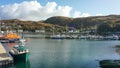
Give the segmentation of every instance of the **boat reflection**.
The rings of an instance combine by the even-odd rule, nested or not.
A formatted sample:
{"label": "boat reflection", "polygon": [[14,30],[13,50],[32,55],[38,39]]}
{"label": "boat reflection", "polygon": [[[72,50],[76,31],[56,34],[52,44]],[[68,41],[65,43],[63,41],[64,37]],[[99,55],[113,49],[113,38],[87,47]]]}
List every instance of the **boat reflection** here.
{"label": "boat reflection", "polygon": [[0,65],[0,68],[10,68],[14,67],[14,64],[10,64],[6,65]]}
{"label": "boat reflection", "polygon": [[25,62],[23,61],[14,61],[14,67],[17,68],[30,68],[30,64],[29,60]]}

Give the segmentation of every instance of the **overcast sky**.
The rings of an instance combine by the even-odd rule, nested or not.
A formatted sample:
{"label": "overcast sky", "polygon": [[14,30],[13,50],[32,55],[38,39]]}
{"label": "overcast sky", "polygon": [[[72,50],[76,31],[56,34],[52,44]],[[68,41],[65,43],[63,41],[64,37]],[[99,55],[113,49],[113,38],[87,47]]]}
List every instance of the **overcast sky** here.
{"label": "overcast sky", "polygon": [[119,15],[120,13],[120,0],[0,0],[0,19],[13,19],[30,20],[35,21],[44,20],[50,17],[55,16],[64,16],[76,18],[77,17],[84,17],[100,15],[109,15],[114,14]]}

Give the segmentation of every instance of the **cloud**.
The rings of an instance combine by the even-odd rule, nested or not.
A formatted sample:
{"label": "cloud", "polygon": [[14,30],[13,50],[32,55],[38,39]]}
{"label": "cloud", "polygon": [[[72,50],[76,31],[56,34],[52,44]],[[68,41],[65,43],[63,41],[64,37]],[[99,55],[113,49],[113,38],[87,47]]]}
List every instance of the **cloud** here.
{"label": "cloud", "polygon": [[[31,1],[24,1],[20,3],[16,3],[8,5],[4,5],[0,6],[0,19],[15,19],[26,20],[37,21],[44,20],[50,17],[55,16],[61,16],[72,17],[76,18],[77,17],[87,17],[92,15],[88,13],[82,13],[79,11],[74,11],[72,15],[71,12],[72,11],[73,11],[71,6],[65,5],[67,6],[63,6],[59,5],[55,2],[48,2],[46,5],[42,6],[37,0],[33,0]],[[96,16],[101,15],[103,14],[96,14]]]}
{"label": "cloud", "polygon": [[82,14],[78,11],[75,11],[73,15],[74,18],[82,16],[79,14]]}
{"label": "cloud", "polygon": [[37,21],[46,19],[52,16],[68,16],[69,18],[70,14],[70,13],[72,9],[72,7],[68,6],[61,6],[56,4],[58,3],[54,2],[49,2],[44,6],[43,6],[38,2],[35,0],[31,1],[25,1],[21,3],[16,3],[9,5],[4,5],[0,6],[0,19],[17,19],[26,20],[30,20]]}
{"label": "cloud", "polygon": [[85,17],[92,16],[88,13],[82,13],[78,11],[75,11],[73,15],[74,18],[81,17]]}
{"label": "cloud", "polygon": [[96,14],[96,16],[103,16],[103,14]]}

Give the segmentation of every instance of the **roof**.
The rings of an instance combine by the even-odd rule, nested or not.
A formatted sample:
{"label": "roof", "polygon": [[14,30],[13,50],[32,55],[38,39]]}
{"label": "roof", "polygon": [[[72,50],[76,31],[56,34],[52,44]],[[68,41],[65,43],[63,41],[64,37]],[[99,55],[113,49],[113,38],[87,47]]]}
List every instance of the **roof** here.
{"label": "roof", "polygon": [[8,39],[13,39],[20,38],[20,36],[18,34],[14,33],[9,33],[4,37]]}
{"label": "roof", "polygon": [[15,49],[20,50],[25,50],[28,49],[23,46],[19,46],[19,45],[16,47],[14,47]]}

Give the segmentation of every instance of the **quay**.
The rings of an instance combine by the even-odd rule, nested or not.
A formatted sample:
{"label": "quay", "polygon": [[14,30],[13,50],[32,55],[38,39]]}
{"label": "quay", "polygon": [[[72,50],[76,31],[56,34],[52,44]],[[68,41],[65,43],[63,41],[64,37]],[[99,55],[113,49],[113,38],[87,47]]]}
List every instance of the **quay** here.
{"label": "quay", "polygon": [[99,63],[101,68],[120,68],[120,60],[101,60]]}
{"label": "quay", "polygon": [[12,57],[3,45],[0,43],[0,66],[4,65],[8,65],[13,63],[13,58]]}

